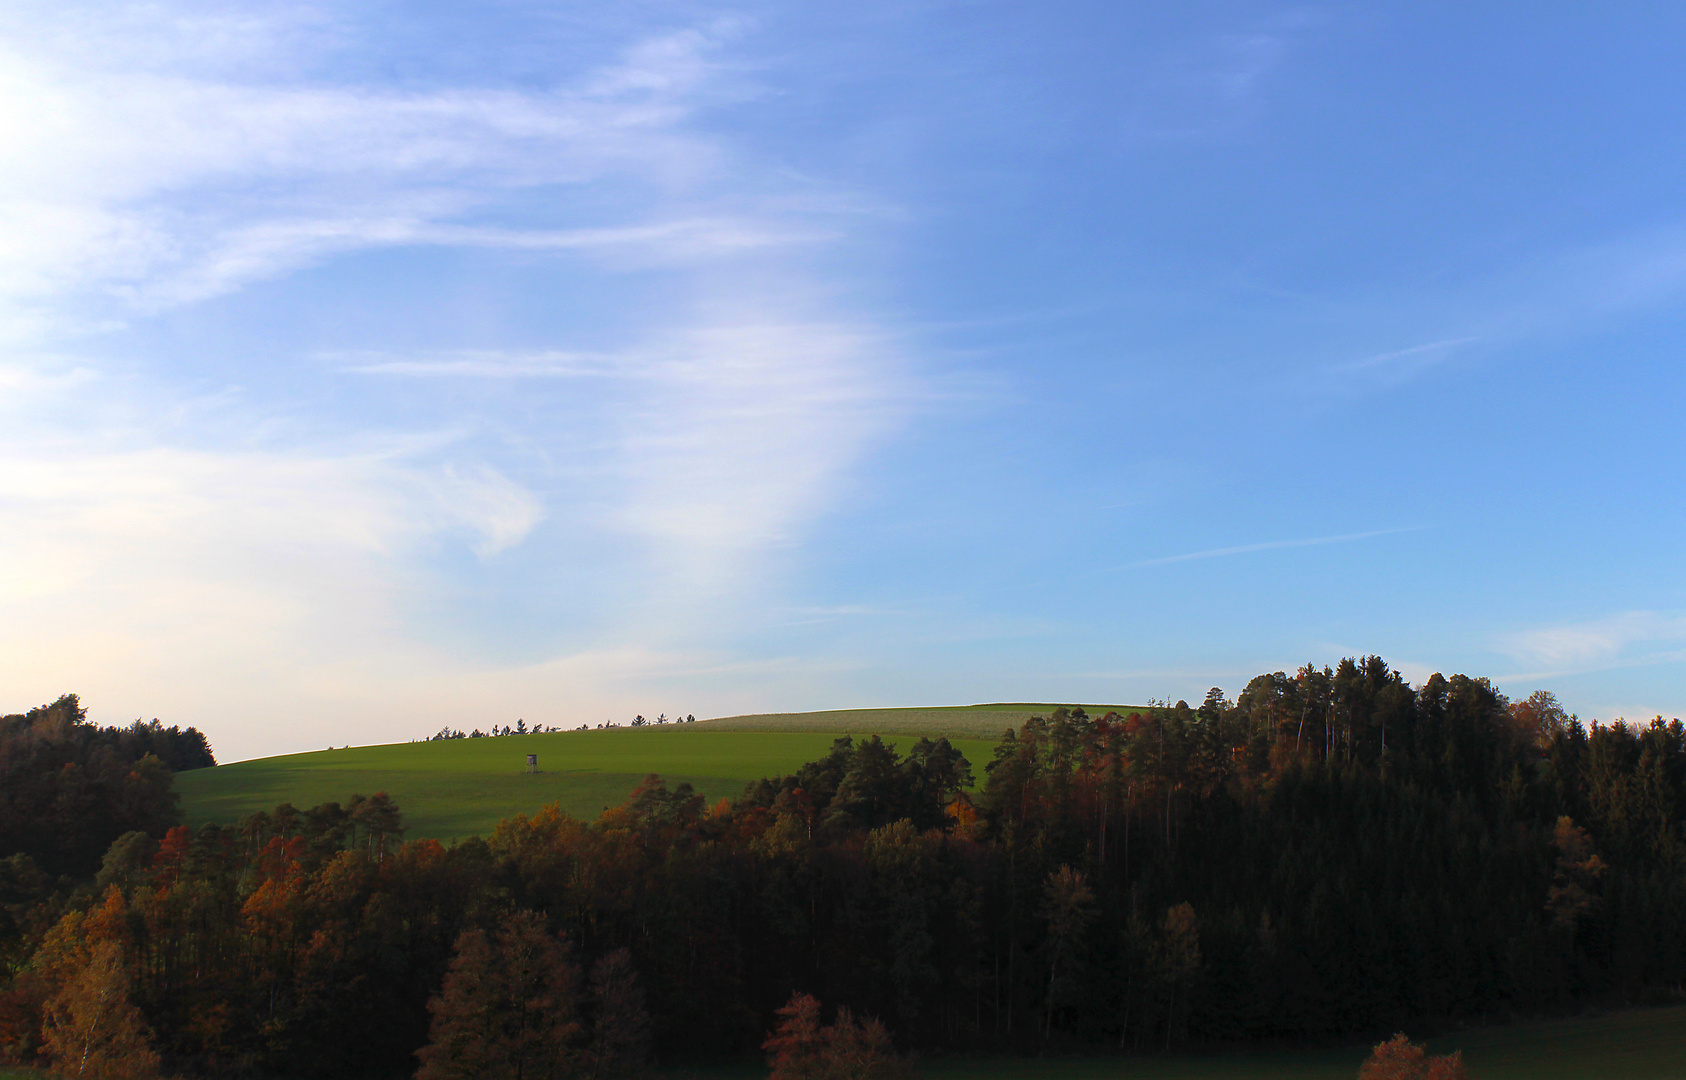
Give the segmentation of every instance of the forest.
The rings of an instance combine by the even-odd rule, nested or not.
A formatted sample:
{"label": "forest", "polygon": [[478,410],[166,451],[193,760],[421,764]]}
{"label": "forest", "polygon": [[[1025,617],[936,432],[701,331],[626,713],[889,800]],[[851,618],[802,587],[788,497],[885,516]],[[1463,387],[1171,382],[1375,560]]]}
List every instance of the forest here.
{"label": "forest", "polygon": [[590,823],[547,809],[453,846],[403,838],[402,808],[381,794],[189,830],[171,820],[170,770],[209,763],[209,748],[193,729],[89,729],[75,707],[3,721],[0,772],[6,779],[0,871],[0,1056],[29,1064],[93,1053],[109,1075],[394,1076],[632,1076],[647,1065],[738,1057],[789,1044],[798,1019],[814,1031],[879,1032],[878,1049],[1136,1052],[1181,1045],[1388,1035],[1408,1023],[1568,1012],[1589,1004],[1673,1000],[1686,982],[1686,731],[1679,721],[1583,725],[1544,693],[1511,703],[1484,678],[1434,676],[1415,689],[1377,656],[1257,676],[1237,695],[1099,716],[1061,709],[1004,732],[989,762],[968,762],[943,739],[918,739],[903,753],[879,737],[839,740],[827,756],[715,804],[655,776]]}
{"label": "forest", "polygon": [[0,716],[0,859],[11,859],[0,870],[0,890],[8,889],[8,877],[37,871],[52,875],[92,876],[111,843],[126,832],[140,831],[157,837],[179,817],[171,780],[172,773],[216,765],[209,743],[199,730],[136,720],[130,727],[101,727],[87,722],[86,711],[75,694],[69,694],[26,713]]}

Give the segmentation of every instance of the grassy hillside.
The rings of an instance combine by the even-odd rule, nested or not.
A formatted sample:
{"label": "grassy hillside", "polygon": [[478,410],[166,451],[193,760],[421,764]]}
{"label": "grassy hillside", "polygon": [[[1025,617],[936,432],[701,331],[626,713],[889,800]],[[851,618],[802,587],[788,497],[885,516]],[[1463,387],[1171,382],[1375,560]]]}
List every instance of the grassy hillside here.
{"label": "grassy hillside", "polygon": [[[211,821],[231,825],[247,814],[286,802],[302,808],[330,800],[345,802],[352,793],[388,792],[404,811],[410,838],[429,837],[445,840],[490,832],[499,819],[514,813],[530,813],[553,801],[578,818],[593,818],[606,806],[620,803],[649,772],[659,773],[671,785],[687,780],[711,800],[738,795],[749,780],[785,772],[825,754],[839,733],[883,733],[904,752],[915,739],[878,726],[834,726],[829,730],[741,730],[700,722],[693,724],[371,746],[265,758],[179,774],[175,779],[189,826]],[[980,777],[995,740],[956,739]],[[525,774],[525,756],[538,753],[540,774]]]}

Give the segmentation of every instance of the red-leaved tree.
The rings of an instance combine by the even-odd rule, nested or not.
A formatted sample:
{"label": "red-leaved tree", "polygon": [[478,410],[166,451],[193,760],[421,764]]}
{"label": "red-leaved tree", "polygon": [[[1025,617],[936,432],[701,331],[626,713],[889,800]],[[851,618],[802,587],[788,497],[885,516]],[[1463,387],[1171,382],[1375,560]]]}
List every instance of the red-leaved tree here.
{"label": "red-leaved tree", "polygon": [[1398,1033],[1392,1039],[1377,1045],[1359,1070],[1359,1080],[1470,1080],[1459,1051],[1449,1055],[1428,1055],[1422,1045],[1412,1043],[1403,1033]]}

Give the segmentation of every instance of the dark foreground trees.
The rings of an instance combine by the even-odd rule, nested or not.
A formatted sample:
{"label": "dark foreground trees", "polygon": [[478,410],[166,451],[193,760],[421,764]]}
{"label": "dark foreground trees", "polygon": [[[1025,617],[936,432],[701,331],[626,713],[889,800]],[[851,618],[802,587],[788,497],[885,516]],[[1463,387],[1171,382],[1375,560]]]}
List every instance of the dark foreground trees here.
{"label": "dark foreground trees", "polygon": [[432,1018],[429,1043],[417,1053],[422,1063],[416,1080],[554,1080],[576,1074],[581,1063],[579,997],[580,973],[566,941],[550,935],[538,913],[519,912],[506,919],[493,935],[473,928],[459,936],[441,994],[427,1004]]}
{"label": "dark foreground trees", "polygon": [[459,935],[441,993],[427,1004],[431,1019],[429,1043],[416,1053],[422,1064],[416,1080],[616,1080],[643,1074],[648,1057],[649,1024],[636,974],[626,949],[612,951],[595,962],[587,988],[569,940],[549,932],[542,914],[522,910],[503,919],[492,935],[475,927]]}
{"label": "dark foreground trees", "polygon": [[1096,717],[1063,708],[1005,733],[974,790],[970,765],[943,741],[840,740],[825,757],[718,803],[654,777],[591,824],[550,808],[453,847],[403,837],[399,808],[378,798],[257,814],[238,824],[116,839],[91,883],[40,902],[0,900],[11,926],[0,938],[0,1049],[34,1060],[44,1047],[48,1005],[69,986],[68,944],[113,934],[129,956],[130,998],[168,1072],[207,1075],[404,1076],[420,1065],[431,1075],[619,1075],[637,1071],[646,1047],[665,1061],[754,1052],[782,1020],[818,1038],[826,1020],[779,1013],[799,994],[881,1023],[900,1047],[1029,1049],[1070,1045],[1157,1050],[1180,1042],[1356,1036],[1434,1020],[1643,1000],[1686,982],[1686,730],[1678,723],[1586,727],[1539,698],[1514,709],[1483,679],[1434,677],[1415,689],[1374,657],[1255,678],[1239,696]]}

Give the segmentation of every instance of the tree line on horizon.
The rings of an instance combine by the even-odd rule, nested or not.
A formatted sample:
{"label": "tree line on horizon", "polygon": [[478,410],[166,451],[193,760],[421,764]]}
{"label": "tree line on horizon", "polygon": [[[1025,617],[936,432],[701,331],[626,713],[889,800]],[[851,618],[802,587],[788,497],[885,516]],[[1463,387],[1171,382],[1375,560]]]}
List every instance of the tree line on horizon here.
{"label": "tree line on horizon", "polygon": [[[403,837],[402,813],[386,796],[254,814],[235,824],[132,830],[118,837],[86,881],[7,878],[0,1054],[38,1061],[75,1034],[76,1005],[96,985],[118,988],[140,1065],[202,1075],[461,1076],[631,1076],[645,1060],[697,1060],[770,1048],[805,994],[801,1047],[848,1046],[894,1065],[892,1050],[951,1048],[1012,1051],[1079,1046],[1154,1051],[1181,1044],[1376,1035],[1454,1019],[1562,1012],[1590,1003],[1672,1000],[1686,976],[1686,731],[1679,722],[1581,725],[1545,693],[1511,703],[1483,678],[1434,676],[1415,689],[1378,657],[1255,677],[1238,695],[1095,717],[1063,708],[1004,732],[989,762],[972,764],[945,740],[917,739],[904,754],[878,737],[838,740],[825,757],[716,803],[653,776],[592,823],[550,807],[450,847]],[[1399,1040],[1378,1048],[1378,1068],[1444,1069]]]}
{"label": "tree line on horizon", "polygon": [[[555,733],[565,730],[583,731],[593,729],[590,724],[581,724],[578,728],[565,729],[552,725],[535,724],[529,728],[524,719],[519,719],[514,727],[493,725],[490,732],[482,732],[478,727],[468,732],[447,725],[438,732],[422,741],[437,741],[518,735]],[[669,719],[664,713],[651,720],[640,714],[635,716],[628,726],[634,727],[661,726],[671,723],[696,723],[694,715]],[[595,729],[616,728],[623,726],[612,721],[597,724]]]}

